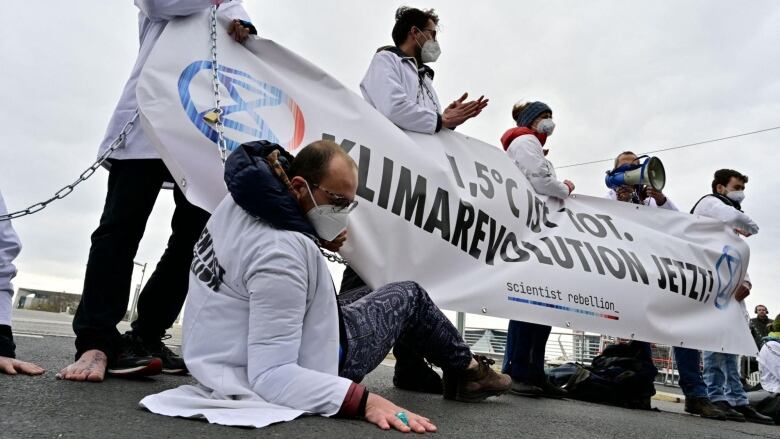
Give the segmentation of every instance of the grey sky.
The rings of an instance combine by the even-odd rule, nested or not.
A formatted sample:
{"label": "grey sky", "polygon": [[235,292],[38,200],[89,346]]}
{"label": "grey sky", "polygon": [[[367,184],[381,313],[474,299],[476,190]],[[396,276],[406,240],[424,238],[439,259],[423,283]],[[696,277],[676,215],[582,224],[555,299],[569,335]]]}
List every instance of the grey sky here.
{"label": "grey sky", "polygon": [[[435,84],[442,102],[449,102],[465,91],[490,97],[491,103],[480,117],[458,130],[496,145],[502,132],[511,126],[510,107],[521,98],[543,100],[552,107],[558,128],[548,143],[552,162],[561,165],[612,157],[626,148],[639,152],[780,125],[780,51],[780,4],[772,1],[665,1],[643,2],[603,1],[573,2],[488,1],[483,2],[444,0],[413,4],[422,7],[435,7],[440,15],[442,56],[437,64]],[[138,40],[136,10],[131,1],[82,0],[78,2],[44,1],[25,2],[24,7],[4,8],[0,16],[0,104],[0,186],[11,211],[49,196],[59,187],[75,178],[92,160],[136,55]],[[714,169],[731,167],[750,175],[744,208],[761,226],[761,232],[748,240],[752,250],[750,272],[755,287],[747,305],[765,303],[772,313],[780,312],[780,299],[775,292],[780,279],[775,260],[780,239],[777,228],[779,174],[774,163],[780,130],[661,154],[668,173],[667,195],[686,210],[708,190]],[[319,1],[277,2],[250,0],[245,4],[261,34],[298,52],[356,91],[375,48],[389,43],[396,1]],[[97,224],[104,199],[107,173],[101,171],[66,200],[56,203],[41,213],[14,222],[24,244],[16,286],[80,293],[91,233]],[[162,192],[136,260],[154,265],[162,252],[169,233],[168,223],[172,209],[171,192]],[[604,194],[603,175],[608,163],[561,169],[558,177],[574,180],[578,193]]]}

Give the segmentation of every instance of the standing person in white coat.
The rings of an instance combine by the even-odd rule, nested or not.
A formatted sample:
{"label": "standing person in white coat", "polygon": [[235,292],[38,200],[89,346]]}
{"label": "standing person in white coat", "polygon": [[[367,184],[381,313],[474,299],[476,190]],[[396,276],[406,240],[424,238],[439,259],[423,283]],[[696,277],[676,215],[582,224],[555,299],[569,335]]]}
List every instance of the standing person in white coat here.
{"label": "standing person in white coat", "polygon": [[[99,226],[93,234],[81,300],[74,317],[73,328],[76,335],[76,361],[58,373],[58,378],[77,381],[103,381],[106,371],[114,376],[147,375],[159,373],[186,373],[186,367],[182,359],[167,348],[162,341],[165,331],[172,325],[181,309],[187,292],[188,269],[192,258],[192,249],[209,216],[207,212],[189,203],[179,188],[175,186],[173,195],[176,206],[171,222],[172,233],[165,251],[138,299],[138,318],[132,324],[132,330],[121,336],[116,327],[127,311],[134,257],[162,185],[173,180],[155,148],[139,126],[130,131],[123,147],[115,151],[109,160],[108,190]],[[134,0],[138,9],[140,44],[138,57],[110,122],[100,149],[101,154],[112,143],[137,109],[136,86],[142,69],[157,40],[170,20],[205,11],[213,4],[213,0]],[[236,41],[244,41],[253,29],[239,0],[221,3],[218,13],[233,18],[229,29]],[[209,23],[203,20],[204,38],[208,36]]]}
{"label": "standing person in white coat", "polygon": [[[516,103],[511,112],[517,126],[506,131],[501,140],[504,149],[538,194],[565,200],[576,187],[570,180],[559,181],[552,164],[546,157],[548,150],[543,148],[548,138],[553,132],[555,125],[552,119],[552,111],[548,105],[540,101]],[[511,392],[523,396],[536,396],[561,397],[566,393],[549,382],[544,371],[544,359],[546,343],[551,331],[551,326],[512,320],[509,324],[504,358],[503,371],[511,376],[513,381]]]}
{"label": "standing person in white coat", "polygon": [[[12,226],[10,220],[0,221],[0,373],[15,375],[19,372],[30,375],[40,375],[45,371],[37,365],[16,359],[15,352],[16,346],[13,339],[11,323],[12,303],[14,292],[11,280],[16,276],[16,269],[13,262],[21,250],[21,244],[17,235]],[[8,214],[2,194],[0,192],[0,216]]]}
{"label": "standing person in white coat", "polygon": [[[703,374],[710,400],[726,414],[727,419],[742,422],[746,421],[774,425],[772,418],[762,415],[749,406],[749,400],[740,380],[738,355],[719,352],[703,351]],[[745,197],[744,192],[748,177],[735,170],[727,169],[716,170],[711,186],[712,193],[705,195],[691,208],[691,213],[723,221],[737,233],[746,237],[759,233],[758,225],[742,211],[741,204]],[[737,287],[734,297],[744,309],[744,300],[750,293],[752,285],[747,274],[742,284]]]}
{"label": "standing person in white coat", "polygon": [[437,37],[439,19],[433,9],[428,10],[406,7],[401,7],[396,12],[396,21],[392,31],[393,46],[381,47],[374,56],[360,85],[361,91],[366,101],[399,127],[405,130],[429,134],[434,134],[444,128],[454,129],[469,119],[477,116],[488,105],[488,100],[481,97],[477,100],[465,102],[469,94],[466,93],[443,109],[433,86],[434,71],[427,65],[437,60],[441,52]]}
{"label": "standing person in white coat", "polygon": [[[366,101],[401,129],[427,134],[435,134],[443,128],[453,129],[467,120],[476,116],[487,106],[489,100],[481,98],[466,103],[467,92],[447,107],[443,109],[433,85],[434,71],[428,64],[436,61],[441,53],[437,35],[439,18],[434,11],[401,6],[396,12],[392,36],[394,45],[380,48],[374,56],[360,85],[361,93]],[[406,390],[442,394],[442,382],[438,374],[429,367],[424,358],[414,355],[402,339],[394,348],[394,354],[397,360],[393,380],[395,386]],[[371,290],[351,267],[347,267],[342,278],[341,293],[357,297]]]}
{"label": "standing person in white coat", "polygon": [[492,360],[472,354],[455,327],[433,303],[424,290],[414,282],[391,283],[348,303],[338,296],[320,246],[337,250],[345,240],[349,214],[356,207],[357,165],[335,142],[318,141],[302,149],[294,159],[278,145],[262,141],[242,145],[229,156],[224,173],[229,193],[213,213],[195,249],[183,330],[183,355],[198,385],[181,387],[144,398],[140,404],[159,415],[201,417],[218,424],[259,427],[309,414],[363,418],[383,429],[422,432],[437,430],[430,420],[410,412],[371,392],[358,383],[382,362],[397,338],[407,336],[416,351],[443,369],[447,399],[476,402],[509,390],[511,378],[491,370]]}

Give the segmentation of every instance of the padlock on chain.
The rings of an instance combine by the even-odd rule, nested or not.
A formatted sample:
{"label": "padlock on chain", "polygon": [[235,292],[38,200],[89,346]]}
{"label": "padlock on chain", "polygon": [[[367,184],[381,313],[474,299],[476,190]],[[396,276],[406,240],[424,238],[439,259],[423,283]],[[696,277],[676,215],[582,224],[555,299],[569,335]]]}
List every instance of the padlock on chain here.
{"label": "padlock on chain", "polygon": [[210,124],[216,124],[220,119],[220,112],[215,109],[214,109],[204,114],[203,119],[206,122]]}

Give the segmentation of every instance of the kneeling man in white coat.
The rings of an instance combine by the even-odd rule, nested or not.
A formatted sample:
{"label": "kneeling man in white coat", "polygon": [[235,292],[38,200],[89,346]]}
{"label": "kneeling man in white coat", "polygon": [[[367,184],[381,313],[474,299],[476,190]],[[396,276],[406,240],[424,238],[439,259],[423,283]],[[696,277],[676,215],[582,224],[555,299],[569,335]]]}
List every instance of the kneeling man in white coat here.
{"label": "kneeling man in white coat", "polygon": [[367,374],[379,365],[397,340],[413,345],[423,357],[444,370],[444,398],[473,403],[509,390],[511,379],[490,369],[491,359],[473,355],[457,331],[420,286],[413,282],[390,283],[354,301],[338,298],[320,246],[336,251],[346,239],[347,215],[356,207],[357,169],[353,160],[334,142],[318,141],[306,147],[294,158],[277,145],[262,141],[245,144],[233,152],[226,163],[225,178],[229,193],[213,213],[195,249],[185,314],[182,354],[198,386],[184,386],[144,398],[140,404],[155,413],[172,416],[203,417],[217,424],[259,427],[309,414],[362,418],[384,429],[423,432],[437,430],[429,419],[404,410],[359,384]]}

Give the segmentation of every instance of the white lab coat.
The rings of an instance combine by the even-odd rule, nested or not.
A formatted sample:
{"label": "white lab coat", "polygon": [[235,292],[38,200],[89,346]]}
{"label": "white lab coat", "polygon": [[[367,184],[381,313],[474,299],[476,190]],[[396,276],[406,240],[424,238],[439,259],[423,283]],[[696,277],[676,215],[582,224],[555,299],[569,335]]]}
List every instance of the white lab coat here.
{"label": "white lab coat", "polygon": [[[758,225],[747,215],[735,208],[726,204],[714,196],[706,196],[698,202],[692,212],[695,215],[699,215],[719,220],[731,227],[743,229],[752,234],[758,233]],[[744,280],[750,283],[750,277],[746,272]],[[744,303],[742,307],[746,309]]]}
{"label": "white lab coat", "polygon": [[[211,6],[213,0],[135,0],[135,4],[139,9],[139,32],[140,46],[137,59],[110,121],[104,138],[100,145],[98,155],[104,153],[119,134],[137,109],[136,87],[141,72],[155,44],[169,21],[175,18],[198,13]],[[126,139],[126,145],[112,154],[112,159],[156,159],[161,157],[141,128],[137,122]],[[241,4],[241,0],[234,0],[219,6],[219,13],[234,19],[249,20],[248,15]],[[208,22],[203,22],[203,37],[207,39],[210,31]],[[204,53],[204,58],[210,57],[210,53]]]}
{"label": "white lab coat", "polygon": [[[262,427],[272,423],[291,420],[305,413],[333,416],[339,410],[353,381],[338,376],[339,338],[339,319],[334,285],[325,261],[315,243],[304,234],[276,229],[250,216],[228,195],[216,209],[207,225],[213,239],[214,254],[218,262],[205,257],[207,266],[218,264],[224,269],[223,282],[215,291],[191,271],[183,328],[183,356],[191,373],[200,383],[195,386],[187,385],[144,398],[140,404],[155,413],[171,416],[204,417],[210,422],[226,425]],[[196,245],[196,264],[204,255]]]}
{"label": "white lab coat", "polygon": [[[655,200],[655,199],[651,197],[647,197],[643,202],[644,206],[657,207],[668,210],[675,211],[680,211],[677,207],[671,200],[669,197],[666,197],[666,201],[663,205],[659,206]],[[611,189],[607,192],[606,198],[613,200],[617,200],[617,194],[615,190]]]}
{"label": "white lab coat", "polygon": [[551,162],[545,158],[541,143],[533,134],[525,134],[513,139],[506,151],[515,164],[523,173],[529,181],[531,185],[538,194],[552,196],[563,200],[569,196],[569,188],[562,182],[558,180],[553,166]]}
{"label": "white lab coat", "polygon": [[[2,221],[0,224],[0,325],[11,326],[11,317],[12,301],[14,293],[13,287],[11,281],[16,274],[16,268],[12,261],[17,257],[21,250],[21,244],[17,235],[12,226],[11,221]],[[0,192],[0,216],[8,213],[2,194]]]}
{"label": "white lab coat", "polygon": [[774,341],[767,341],[762,347],[759,353],[758,358],[760,377],[760,382],[763,389],[769,392],[780,393],[780,342]]}
{"label": "white lab coat", "polygon": [[366,101],[396,125],[405,130],[429,134],[435,133],[442,109],[431,79],[428,75],[424,76],[421,85],[416,60],[412,57],[401,57],[390,51],[384,50],[375,54],[360,85],[361,93]]}
{"label": "white lab coat", "polygon": [[699,201],[692,213],[720,220],[732,227],[743,229],[751,234],[757,234],[759,230],[758,226],[749,216],[735,208],[726,204],[714,196],[707,196]]}

